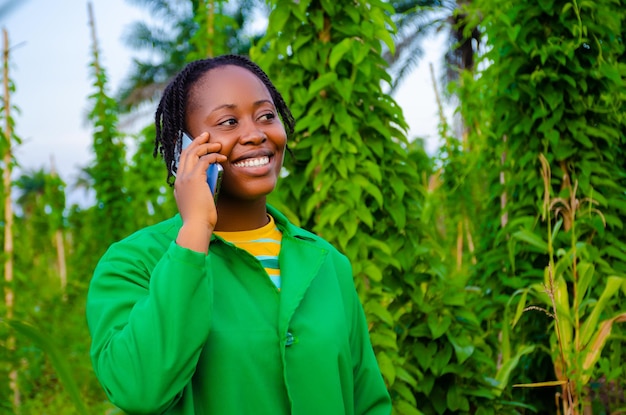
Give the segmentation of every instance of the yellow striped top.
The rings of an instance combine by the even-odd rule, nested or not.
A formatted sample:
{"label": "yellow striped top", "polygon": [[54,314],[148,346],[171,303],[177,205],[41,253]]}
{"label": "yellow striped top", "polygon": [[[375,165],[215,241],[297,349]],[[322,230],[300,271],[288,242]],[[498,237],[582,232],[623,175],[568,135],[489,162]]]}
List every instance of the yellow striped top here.
{"label": "yellow striped top", "polygon": [[215,231],[215,234],[223,238],[223,239],[248,252],[259,260],[273,283],[280,290],[280,281],[279,255],[282,237],[282,234],[276,225],[272,216],[268,215],[269,219],[269,223],[261,228],[245,231],[227,232],[219,231]]}

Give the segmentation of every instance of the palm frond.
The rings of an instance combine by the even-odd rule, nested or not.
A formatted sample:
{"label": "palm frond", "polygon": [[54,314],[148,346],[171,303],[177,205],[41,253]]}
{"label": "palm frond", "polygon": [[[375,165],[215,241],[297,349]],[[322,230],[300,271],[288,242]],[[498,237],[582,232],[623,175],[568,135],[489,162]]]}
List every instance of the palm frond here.
{"label": "palm frond", "polygon": [[153,17],[164,18],[168,17],[172,18],[184,12],[185,9],[190,9],[189,2],[184,1],[184,2],[173,0],[125,0],[130,4],[147,9]]}

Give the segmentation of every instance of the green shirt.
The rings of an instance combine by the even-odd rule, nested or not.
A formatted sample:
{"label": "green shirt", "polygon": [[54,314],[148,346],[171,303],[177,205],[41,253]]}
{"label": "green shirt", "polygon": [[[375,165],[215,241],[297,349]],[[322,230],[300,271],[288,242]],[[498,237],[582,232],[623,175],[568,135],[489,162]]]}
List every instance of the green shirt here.
{"label": "green shirt", "polygon": [[91,355],[95,372],[111,401],[130,414],[179,414],[192,415],[233,414],[390,415],[391,403],[371,346],[364,314],[353,285],[351,266],[347,258],[322,239],[289,223],[283,215],[267,206],[284,236],[279,258],[282,283],[280,294],[258,260],[248,253],[213,235],[208,256],[180,247],[174,242],[182,222],[179,215],[161,223],[144,229],[111,246],[96,267],[87,298],[87,320],[92,338]]}

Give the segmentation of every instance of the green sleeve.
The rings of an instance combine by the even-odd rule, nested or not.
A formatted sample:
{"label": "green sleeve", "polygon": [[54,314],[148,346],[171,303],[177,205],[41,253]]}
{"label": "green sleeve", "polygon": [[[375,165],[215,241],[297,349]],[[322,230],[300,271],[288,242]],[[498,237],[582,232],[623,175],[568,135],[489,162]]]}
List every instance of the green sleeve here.
{"label": "green sleeve", "polygon": [[353,361],[354,381],[355,415],[390,415],[392,410],[390,397],[378,365],[371,343],[364,311],[355,289],[353,289],[353,322],[351,334],[351,345]]}
{"label": "green sleeve", "polygon": [[112,246],[96,267],[88,292],[86,310],[88,326],[92,337],[91,356],[96,375],[112,402],[129,413],[161,413],[176,404],[194,373],[203,346],[209,334],[212,308],[212,279],[208,272],[211,257],[178,246],[173,242],[164,247],[155,247],[148,237],[127,240]]}
{"label": "green sleeve", "polygon": [[355,288],[351,263],[344,255],[335,256],[335,264],[337,268],[346,306],[347,316],[350,326],[350,344],[352,361],[354,385],[354,415],[390,415],[392,411],[391,399],[379,368],[377,360],[372,347],[366,317],[359,297]]}

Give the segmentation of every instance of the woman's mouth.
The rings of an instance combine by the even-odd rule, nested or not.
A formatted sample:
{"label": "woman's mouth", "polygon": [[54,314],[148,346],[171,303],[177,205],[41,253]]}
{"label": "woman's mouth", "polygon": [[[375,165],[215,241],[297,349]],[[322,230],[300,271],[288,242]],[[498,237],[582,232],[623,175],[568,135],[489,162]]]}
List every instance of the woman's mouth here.
{"label": "woman's mouth", "polygon": [[270,163],[270,158],[267,156],[262,156],[262,157],[246,159],[232,164],[235,167],[261,167],[266,165]]}

